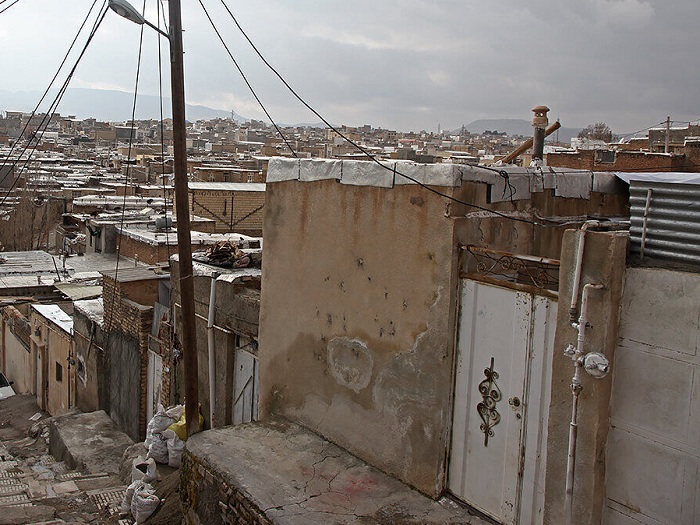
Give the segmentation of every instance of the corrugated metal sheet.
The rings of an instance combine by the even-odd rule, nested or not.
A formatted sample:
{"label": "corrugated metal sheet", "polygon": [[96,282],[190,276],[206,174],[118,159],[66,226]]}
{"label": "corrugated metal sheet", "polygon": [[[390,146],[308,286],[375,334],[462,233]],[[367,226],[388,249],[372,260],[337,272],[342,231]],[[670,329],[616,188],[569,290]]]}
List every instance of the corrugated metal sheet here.
{"label": "corrugated metal sheet", "polygon": [[[700,264],[700,184],[673,184],[632,180],[630,184],[631,226],[630,231],[632,251],[641,254],[642,237],[645,237],[644,256],[663,258],[685,263]],[[649,189],[651,193],[645,236],[644,232],[644,216]]]}

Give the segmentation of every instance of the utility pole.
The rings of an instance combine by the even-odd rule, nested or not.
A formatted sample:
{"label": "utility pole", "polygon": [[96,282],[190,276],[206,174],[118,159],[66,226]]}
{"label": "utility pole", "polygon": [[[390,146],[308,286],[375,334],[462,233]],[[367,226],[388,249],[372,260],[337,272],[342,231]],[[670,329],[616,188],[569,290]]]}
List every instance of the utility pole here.
{"label": "utility pole", "polygon": [[670,131],[670,116],[667,116],[666,126],[665,143],[664,153],[668,154],[669,152]]}
{"label": "utility pole", "polygon": [[184,364],[186,428],[188,436],[200,431],[199,418],[198,374],[198,361],[195,317],[193,271],[192,266],[190,221],[188,201],[188,189],[184,82],[181,6],[180,0],[169,0],[169,9],[171,72],[171,90],[173,125],[174,169],[174,181],[176,205],[180,295],[182,326],[182,345]]}
{"label": "utility pole", "polygon": [[126,0],[109,0],[109,7],[119,15],[139,25],[145,24],[169,39],[171,64],[171,95],[172,103],[175,193],[176,205],[178,251],[179,259],[179,274],[182,332],[181,342],[184,359],[186,430],[188,436],[200,431],[198,385],[198,359],[196,335],[190,223],[188,195],[184,78],[181,7],[180,0],[169,0],[169,11],[170,34],[164,33],[160,28],[149,22]]}

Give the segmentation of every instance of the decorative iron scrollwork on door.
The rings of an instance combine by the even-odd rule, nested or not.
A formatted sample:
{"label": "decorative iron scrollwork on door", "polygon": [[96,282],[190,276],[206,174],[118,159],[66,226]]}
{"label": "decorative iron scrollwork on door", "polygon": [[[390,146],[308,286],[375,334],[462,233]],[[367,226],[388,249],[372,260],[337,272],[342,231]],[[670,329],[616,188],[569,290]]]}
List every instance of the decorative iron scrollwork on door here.
{"label": "decorative iron scrollwork on door", "polygon": [[482,420],[482,424],[480,426],[480,430],[485,433],[484,446],[488,446],[489,437],[493,437],[494,433],[492,428],[500,422],[501,417],[496,408],[496,403],[502,399],[502,394],[496,382],[499,376],[494,370],[494,359],[492,356],[490,367],[485,369],[484,373],[486,377],[478,386],[479,391],[482,396],[482,402],[477,404],[477,410]]}

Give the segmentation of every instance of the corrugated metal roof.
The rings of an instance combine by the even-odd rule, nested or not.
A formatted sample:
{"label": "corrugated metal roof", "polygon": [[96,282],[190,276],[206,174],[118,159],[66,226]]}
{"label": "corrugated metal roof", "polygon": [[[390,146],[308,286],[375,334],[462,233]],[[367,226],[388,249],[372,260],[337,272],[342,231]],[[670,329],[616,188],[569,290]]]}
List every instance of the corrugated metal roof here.
{"label": "corrugated metal roof", "polygon": [[59,283],[54,286],[73,301],[83,300],[96,298],[102,296],[102,286],[76,284],[70,283]]}
{"label": "corrugated metal roof", "polygon": [[[130,282],[146,280],[161,279],[168,279],[171,275],[168,273],[156,273],[154,268],[150,267],[133,267],[129,268],[120,268],[116,270],[103,271],[102,274],[110,278],[115,279],[115,272],[116,274],[116,280],[119,282]],[[159,267],[158,270],[162,270]]]}
{"label": "corrugated metal roof", "polygon": [[684,263],[700,264],[700,182],[696,183],[650,180],[634,180],[630,180],[630,219],[631,223],[630,234],[632,252],[641,253],[644,244],[644,256],[673,260]]}
{"label": "corrugated metal roof", "polygon": [[242,183],[220,182],[190,182],[188,186],[190,190],[205,191],[224,191],[257,192],[264,192],[266,185],[263,183]]}
{"label": "corrugated metal roof", "polygon": [[31,308],[37,311],[43,317],[51,321],[68,334],[73,334],[73,319],[57,305],[49,304],[44,305],[38,304],[40,305],[31,305]]}

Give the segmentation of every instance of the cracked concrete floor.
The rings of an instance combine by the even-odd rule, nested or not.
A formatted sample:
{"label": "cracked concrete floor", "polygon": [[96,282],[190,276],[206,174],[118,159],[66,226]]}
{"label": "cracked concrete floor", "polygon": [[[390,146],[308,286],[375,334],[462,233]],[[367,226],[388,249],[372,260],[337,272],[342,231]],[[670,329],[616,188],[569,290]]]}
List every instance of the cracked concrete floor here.
{"label": "cracked concrete floor", "polygon": [[[40,413],[32,396],[19,395],[0,401],[0,525],[102,524],[107,525],[132,523],[134,521],[120,521],[116,513],[126,487],[115,477],[104,474],[86,474],[68,469],[64,462],[59,462],[49,454],[48,439],[47,414]],[[29,418],[38,413],[42,416],[35,422]]]}
{"label": "cracked concrete floor", "polygon": [[[190,437],[187,447],[191,467],[185,467],[185,480],[195,480],[200,495],[205,488],[208,494],[226,494],[229,489],[244,498],[271,522],[280,525],[339,525],[356,523],[390,525],[489,525],[486,521],[449,499],[432,500],[391,477],[370,466],[351,454],[299,425],[280,420],[255,423],[206,431]],[[200,517],[219,513],[219,507],[213,508],[210,499],[201,497],[187,502],[192,513]]]}

